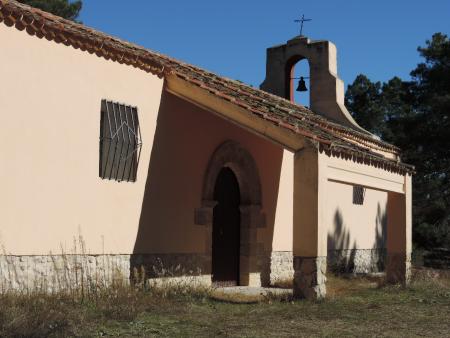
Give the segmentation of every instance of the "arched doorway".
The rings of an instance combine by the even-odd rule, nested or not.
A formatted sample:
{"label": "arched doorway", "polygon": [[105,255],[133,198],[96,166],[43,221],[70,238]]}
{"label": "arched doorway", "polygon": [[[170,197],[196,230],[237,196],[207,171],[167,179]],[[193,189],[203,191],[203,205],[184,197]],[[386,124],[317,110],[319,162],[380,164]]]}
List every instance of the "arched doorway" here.
{"label": "arched doorway", "polygon": [[[195,209],[195,224],[205,226],[206,253],[211,259],[211,267],[212,283],[221,279],[225,281],[233,280],[234,285],[246,285],[257,286],[261,285],[261,267],[258,262],[257,229],[265,226],[265,219],[261,204],[261,185],[257,166],[251,154],[236,141],[226,141],[217,148],[212,155],[205,173],[202,196],[201,207]],[[222,248],[221,245],[228,245],[217,238],[221,228],[219,222],[229,222],[221,220],[222,208],[229,208],[234,220],[238,219],[238,226],[232,226],[228,229],[230,233],[226,235],[233,244],[228,248]],[[225,259],[223,268],[228,270],[221,272],[219,266],[221,259]],[[231,275],[233,270],[233,277],[218,277],[227,274]],[[221,257],[220,252],[225,253],[226,257]],[[239,257],[236,261],[234,254]]]}
{"label": "arched doorway", "polygon": [[212,252],[212,280],[214,284],[231,286],[239,284],[240,237],[240,193],[239,184],[235,175],[230,168],[223,167],[220,171],[217,177],[214,190],[214,199],[217,203],[213,210]]}

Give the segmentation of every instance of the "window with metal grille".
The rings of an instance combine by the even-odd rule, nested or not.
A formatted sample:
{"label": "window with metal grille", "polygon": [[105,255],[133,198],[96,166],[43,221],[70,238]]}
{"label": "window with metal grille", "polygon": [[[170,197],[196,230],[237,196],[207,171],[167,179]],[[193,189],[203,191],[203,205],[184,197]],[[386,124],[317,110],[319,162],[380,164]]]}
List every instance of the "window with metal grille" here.
{"label": "window with metal grille", "polygon": [[136,181],[137,170],[139,161],[141,146],[142,145],[137,108],[111,101],[102,100],[101,105],[100,147],[100,153],[99,176],[103,179],[132,182]]}
{"label": "window with metal grille", "polygon": [[365,192],[366,189],[364,187],[360,186],[353,186],[353,204],[358,205],[362,205],[364,204]]}

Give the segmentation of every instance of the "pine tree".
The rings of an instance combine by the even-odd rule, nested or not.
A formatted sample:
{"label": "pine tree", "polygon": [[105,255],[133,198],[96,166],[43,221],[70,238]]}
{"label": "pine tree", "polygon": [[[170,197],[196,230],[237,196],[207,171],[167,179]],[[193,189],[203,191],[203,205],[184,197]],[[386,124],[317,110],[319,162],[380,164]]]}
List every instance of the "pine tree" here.
{"label": "pine tree", "polygon": [[413,208],[414,240],[417,245],[427,248],[440,247],[450,248],[450,40],[445,34],[435,33],[431,40],[426,42],[426,46],[417,48],[424,60],[411,73],[411,81],[403,81],[396,77],[384,84],[372,83],[365,75],[358,75],[353,84],[349,85],[346,94],[346,104],[356,121],[369,131],[402,148],[402,161],[415,165],[417,172],[413,177]]}
{"label": "pine tree", "polygon": [[82,7],[82,1],[80,0],[75,1],[71,2],[68,0],[17,0],[20,2],[56,15],[76,22],[77,17],[78,17]]}

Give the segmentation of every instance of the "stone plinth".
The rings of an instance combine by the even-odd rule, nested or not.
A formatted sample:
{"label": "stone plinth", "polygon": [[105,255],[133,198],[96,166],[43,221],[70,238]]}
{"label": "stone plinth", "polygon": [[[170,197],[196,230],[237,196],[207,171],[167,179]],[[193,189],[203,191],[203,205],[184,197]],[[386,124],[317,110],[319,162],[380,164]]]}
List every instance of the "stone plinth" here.
{"label": "stone plinth", "polygon": [[321,299],[325,297],[326,293],[326,275],[327,257],[298,257],[294,257],[294,297],[298,298],[315,299]]}
{"label": "stone plinth", "polygon": [[411,279],[411,254],[403,253],[398,254],[388,254],[387,257],[386,272],[386,276],[387,282],[393,284],[397,284],[408,285]]}

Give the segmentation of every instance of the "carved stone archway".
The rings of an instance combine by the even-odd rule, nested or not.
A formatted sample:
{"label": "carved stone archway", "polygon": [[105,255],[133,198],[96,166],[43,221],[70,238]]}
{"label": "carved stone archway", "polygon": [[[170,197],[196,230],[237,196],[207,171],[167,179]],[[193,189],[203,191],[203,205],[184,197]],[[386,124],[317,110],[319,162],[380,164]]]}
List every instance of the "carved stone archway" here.
{"label": "carved stone archway", "polygon": [[210,159],[204,178],[202,193],[202,202],[201,207],[196,209],[195,214],[195,222],[196,224],[205,226],[206,246],[207,250],[206,254],[211,258],[212,248],[212,235],[213,209],[217,202],[214,199],[214,190],[218,174],[222,168],[227,167],[231,169],[235,175],[239,183],[241,204],[240,207],[241,216],[240,229],[241,234],[240,247],[240,277],[239,284],[244,285],[257,286],[261,285],[261,269],[258,262],[257,228],[265,227],[265,218],[262,212],[261,199],[262,201],[260,180],[256,163],[250,153],[238,143],[234,141],[226,141],[217,148]]}

